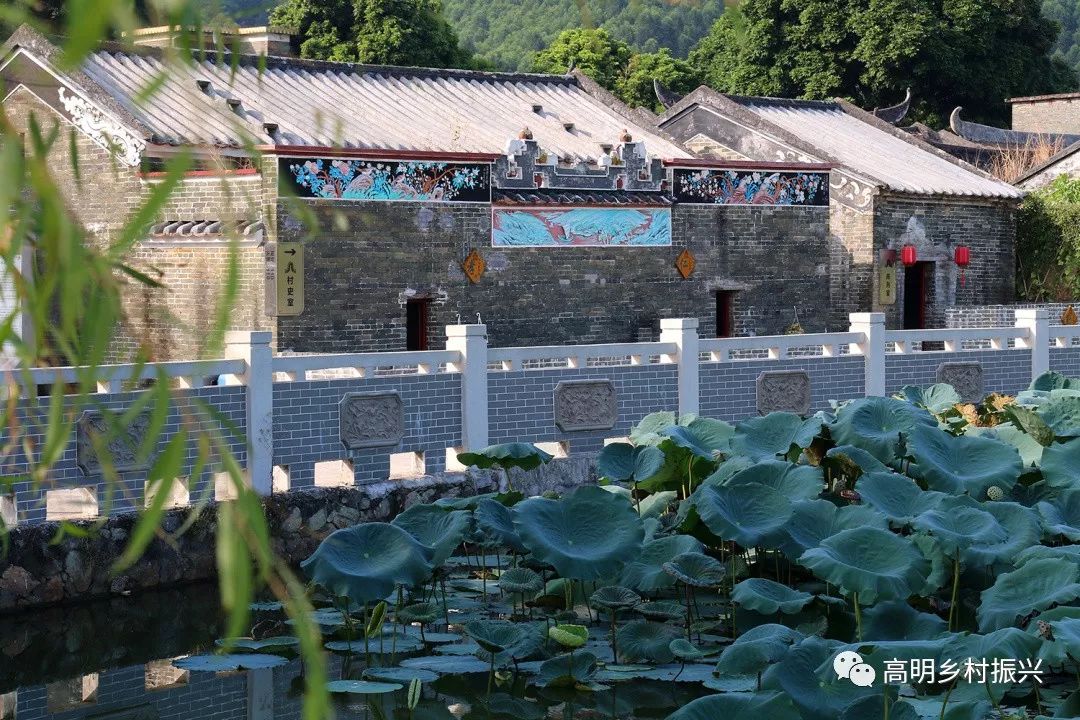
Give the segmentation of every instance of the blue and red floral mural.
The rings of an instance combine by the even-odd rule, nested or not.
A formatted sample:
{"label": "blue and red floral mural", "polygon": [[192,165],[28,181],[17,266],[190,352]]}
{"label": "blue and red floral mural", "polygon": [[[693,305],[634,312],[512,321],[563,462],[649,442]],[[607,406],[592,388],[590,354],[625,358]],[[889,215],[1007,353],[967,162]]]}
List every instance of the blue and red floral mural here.
{"label": "blue and red floral mural", "polygon": [[517,209],[492,208],[492,247],[664,246],[672,245],[671,212],[669,208],[603,208]]}
{"label": "blue and red floral mural", "polygon": [[829,173],[749,171],[713,169],[674,169],[674,181],[673,196],[677,202],[699,204],[796,206],[829,206]]}
{"label": "blue and red floral mural", "polygon": [[320,158],[306,159],[290,158],[279,161],[279,176],[288,191],[300,197],[351,200],[448,202],[490,202],[490,166],[486,164],[424,161],[400,161]]}

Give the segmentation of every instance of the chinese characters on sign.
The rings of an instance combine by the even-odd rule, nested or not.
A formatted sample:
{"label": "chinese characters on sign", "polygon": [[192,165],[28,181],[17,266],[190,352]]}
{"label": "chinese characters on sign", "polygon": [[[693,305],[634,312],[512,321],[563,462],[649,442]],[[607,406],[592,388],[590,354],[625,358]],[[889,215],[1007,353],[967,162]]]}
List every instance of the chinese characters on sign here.
{"label": "chinese characters on sign", "polygon": [[277,316],[290,316],[302,314],[304,307],[304,255],[302,243],[280,242],[275,245],[268,245],[265,251],[265,283],[267,291],[266,310],[268,315]]}
{"label": "chinese characters on sign", "polygon": [[[882,680],[885,685],[906,684],[927,684],[950,685],[957,681],[969,684],[982,684],[1013,685],[1028,682],[1041,685],[1043,681],[1042,659],[1013,659],[1009,658],[977,659],[969,657],[963,660],[945,659],[940,662],[933,658],[894,659],[882,661]],[[857,653],[850,651],[838,653],[833,662],[833,668],[839,679],[849,679],[853,684],[863,687],[871,687],[877,678],[878,672]]]}

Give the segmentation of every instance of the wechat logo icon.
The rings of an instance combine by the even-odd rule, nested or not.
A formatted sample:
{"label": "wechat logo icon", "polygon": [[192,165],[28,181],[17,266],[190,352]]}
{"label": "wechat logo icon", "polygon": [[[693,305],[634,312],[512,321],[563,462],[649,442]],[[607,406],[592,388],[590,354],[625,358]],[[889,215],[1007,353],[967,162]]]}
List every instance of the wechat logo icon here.
{"label": "wechat logo icon", "polygon": [[876,672],[873,667],[865,663],[859,654],[851,651],[840,652],[834,659],[833,667],[839,679],[847,679],[855,685],[861,687],[871,687],[876,679]]}

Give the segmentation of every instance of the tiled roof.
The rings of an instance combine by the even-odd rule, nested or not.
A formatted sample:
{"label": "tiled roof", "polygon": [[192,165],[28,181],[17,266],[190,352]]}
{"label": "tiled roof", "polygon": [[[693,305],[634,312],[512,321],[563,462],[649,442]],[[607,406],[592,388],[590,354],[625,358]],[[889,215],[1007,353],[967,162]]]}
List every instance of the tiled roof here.
{"label": "tiled roof", "polygon": [[672,205],[672,199],[663,193],[642,192],[542,189],[540,190],[496,190],[493,197],[493,203],[500,205],[517,205],[526,206],[549,205],[601,205],[605,206],[642,205]]}
{"label": "tiled roof", "polygon": [[81,70],[149,131],[148,141],[159,144],[240,147],[247,144],[443,152],[501,153],[526,125],[545,151],[577,160],[597,158],[602,144],[616,144],[624,128],[645,143],[648,153],[662,157],[687,157],[687,153],[655,129],[646,127],[625,107],[586,88],[578,77],[368,66],[269,57],[264,69],[251,57],[241,58],[238,67],[211,59],[170,71],[161,87],[147,102],[136,102],[141,91],[159,80],[164,66],[157,52],[150,49],[143,51],[102,50],[89,56]]}
{"label": "tiled roof", "polygon": [[1013,187],[949,157],[860,110],[840,101],[810,101],[732,96],[726,97],[796,139],[806,148],[892,190],[907,193],[1012,198],[1020,198],[1020,193]]}

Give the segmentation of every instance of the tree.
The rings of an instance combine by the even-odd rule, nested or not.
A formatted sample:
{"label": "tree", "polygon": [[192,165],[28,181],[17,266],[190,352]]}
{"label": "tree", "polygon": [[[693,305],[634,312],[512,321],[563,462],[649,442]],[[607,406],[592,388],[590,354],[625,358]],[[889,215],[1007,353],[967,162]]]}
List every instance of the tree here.
{"label": "tree", "polygon": [[746,0],[735,10],[726,12],[690,54],[690,59],[709,85],[726,92],[820,99],[839,95],[867,108],[895,103],[909,86],[915,91],[915,116],[931,123],[943,123],[956,105],[963,105],[967,116],[987,122],[1007,123],[1006,97],[1076,89],[1076,73],[1050,55],[1057,35],[1057,24],[1042,17],[1038,0],[759,0]]}
{"label": "tree", "polygon": [[617,82],[631,58],[631,51],[628,45],[614,38],[604,29],[579,29],[562,31],[549,47],[536,54],[533,60],[534,71],[547,73],[564,74],[572,63],[580,70],[606,89],[614,90]]}
{"label": "tree", "polygon": [[301,39],[300,54],[306,58],[377,64],[433,67],[469,67],[472,59],[459,46],[457,36],[443,17],[438,0],[288,0],[271,11],[270,24],[296,28]]}
{"label": "tree", "polygon": [[669,49],[664,48],[655,53],[645,53],[634,55],[630,60],[623,74],[616,82],[615,93],[630,106],[642,106],[656,110],[661,109],[654,90],[653,81],[657,80],[673,91],[682,94],[690,92],[700,84],[700,78],[693,66],[685,60],[673,58]]}

